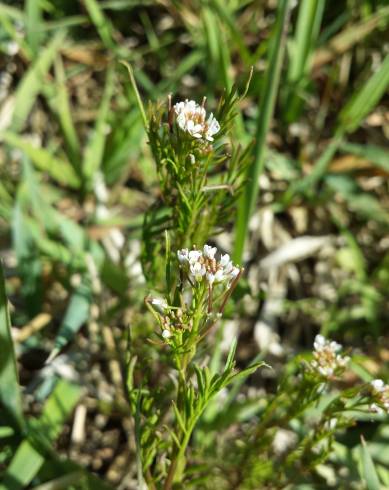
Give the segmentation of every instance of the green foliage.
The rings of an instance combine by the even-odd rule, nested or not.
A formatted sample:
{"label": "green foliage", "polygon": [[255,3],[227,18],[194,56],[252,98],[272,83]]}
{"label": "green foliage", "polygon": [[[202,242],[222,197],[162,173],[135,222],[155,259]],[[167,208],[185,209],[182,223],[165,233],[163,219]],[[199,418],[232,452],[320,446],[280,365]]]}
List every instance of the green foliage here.
{"label": "green foliage", "polygon": [[[383,40],[389,19],[389,9],[383,0],[361,2],[197,0],[192,2],[119,0],[73,2],[30,0],[0,5],[0,49],[2,56],[0,93],[0,244],[6,280],[0,281],[0,489],[103,489],[131,487],[154,490],[178,488],[231,489],[389,488],[387,402],[388,388],[374,389],[374,378],[386,378],[389,268],[387,175],[388,165],[386,107],[389,60]],[[355,348],[350,364],[342,366],[342,351],[306,354],[317,330]],[[207,113],[197,132],[184,125],[173,105],[186,98],[202,104]],[[320,251],[301,253],[299,239],[326,239]],[[221,126],[213,135],[207,133],[213,123],[210,111]],[[286,252],[287,256],[268,269],[263,265]],[[204,247],[207,242],[218,246],[222,256]],[[248,270],[233,265],[227,253]],[[81,427],[82,440],[73,435]]]}
{"label": "green foliage", "polygon": [[0,388],[0,404],[6,412],[7,418],[15,423],[21,430],[24,425],[21,397],[18,378],[17,368],[11,334],[11,326],[8,308],[8,302],[5,290],[5,283],[2,264],[0,262],[0,333],[1,341]]}

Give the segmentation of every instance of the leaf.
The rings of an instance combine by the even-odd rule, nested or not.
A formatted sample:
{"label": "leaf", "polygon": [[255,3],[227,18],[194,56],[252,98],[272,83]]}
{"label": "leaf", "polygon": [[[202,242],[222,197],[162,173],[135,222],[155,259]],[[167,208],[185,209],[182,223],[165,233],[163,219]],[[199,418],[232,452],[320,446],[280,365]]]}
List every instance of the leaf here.
{"label": "leaf", "polygon": [[45,459],[31,443],[29,440],[24,440],[17,449],[10,464],[5,473],[4,478],[0,485],[0,490],[18,490],[26,488],[39,471]]}
{"label": "leaf", "polygon": [[340,145],[341,151],[365,158],[370,161],[375,165],[389,172],[389,152],[385,149],[375,145],[363,145],[352,143],[345,142]]}
{"label": "leaf", "polygon": [[25,5],[26,29],[26,36],[29,47],[34,55],[35,58],[38,53],[39,48],[42,38],[42,24],[41,1],[39,0],[26,0]]}
{"label": "leaf", "polygon": [[80,160],[80,145],[79,140],[73,121],[71,111],[72,111],[70,103],[69,94],[66,85],[66,78],[63,64],[61,57],[57,57],[55,64],[55,71],[57,95],[55,99],[54,109],[57,114],[65,140],[71,156],[71,160],[75,169],[79,171],[78,167]]}
{"label": "leaf", "polygon": [[365,83],[351,98],[340,113],[339,118],[339,127],[348,132],[351,132],[355,130],[363,119],[367,116],[380,100],[388,88],[389,82],[389,53],[380,66]]}
{"label": "leaf", "polygon": [[73,294],[71,298],[63,321],[54,343],[54,348],[46,362],[50,362],[70,340],[72,340],[75,335],[88,318],[91,301],[91,291],[85,284],[81,284],[77,290]]}
{"label": "leaf", "polygon": [[47,172],[52,178],[61,184],[73,188],[80,188],[80,181],[72,166],[66,161],[53,156],[49,151],[43,148],[37,148],[25,139],[12,132],[5,132],[0,134],[0,138],[1,138],[12,147],[22,150],[31,160],[39,170]]}
{"label": "leaf", "polygon": [[105,87],[96,121],[95,126],[85,149],[83,164],[83,173],[91,187],[93,184],[93,178],[96,171],[101,168],[104,151],[106,136],[106,125],[109,112],[110,100],[112,96],[114,84],[113,70],[112,65],[107,71]]}
{"label": "leaf", "polygon": [[380,484],[376,470],[374,464],[367,447],[363,436],[361,436],[361,450],[362,472],[362,477],[366,483],[367,490],[380,490]]}
{"label": "leaf", "polygon": [[35,428],[41,432],[52,442],[59,436],[63,425],[66,421],[68,417],[73,410],[81,395],[81,387],[73,383],[71,383],[61,378],[57,383],[54,389],[44,406],[42,414],[38,420]]}
{"label": "leaf", "polygon": [[389,7],[386,7],[379,9],[371,16],[357,24],[351,24],[344,30],[332,38],[326,47],[317,50],[313,61],[313,68],[316,69],[323,65],[327,64],[336,57],[351,49],[354,45],[364,40],[364,38],[372,32],[381,23],[386,24],[389,13]]}
{"label": "leaf", "polygon": [[30,439],[25,439],[19,446],[14,455],[10,464],[5,473],[4,479],[0,485],[0,490],[18,490],[27,487],[39,471],[46,459],[45,448],[49,442],[53,442],[59,435],[65,422],[74,408],[81,394],[81,388],[64,380],[60,380],[44,406],[42,416],[37,420],[33,420],[31,424]]}
{"label": "leaf", "polygon": [[231,344],[228,355],[224,370],[224,372],[227,372],[232,370],[234,364],[234,360],[237,346],[237,340],[238,339],[234,338]]}
{"label": "leaf", "polygon": [[231,381],[234,380],[245,378],[252,374],[261,367],[265,367],[269,368],[271,367],[264,362],[259,362],[254,364],[250,366],[235,374],[231,379]]}
{"label": "leaf", "polygon": [[246,188],[239,205],[237,223],[235,233],[235,246],[233,258],[235,262],[241,263],[245,243],[248,230],[248,223],[258,195],[258,179],[264,168],[264,159],[266,144],[266,138],[270,125],[274,110],[280,77],[288,22],[289,18],[290,4],[289,0],[281,0],[278,4],[277,18],[275,24],[275,30],[272,38],[268,56],[268,65],[262,91],[260,95],[261,104],[257,121],[256,138],[254,150],[254,159],[248,170],[248,178]]}
{"label": "leaf", "polygon": [[113,50],[117,47],[113,40],[113,27],[109,20],[106,17],[100,7],[99,3],[95,0],[84,0],[84,4],[92,21],[95,26],[98,33],[106,48]]}
{"label": "leaf", "polygon": [[63,44],[65,39],[65,31],[59,31],[53,38],[45,49],[41,51],[40,55],[30,67],[19,84],[16,90],[16,96],[11,128],[15,131],[19,131],[23,126],[33,106],[38,95],[42,91],[42,86],[45,82],[45,78],[58,51]]}
{"label": "leaf", "polygon": [[15,354],[11,333],[11,326],[6,294],[5,287],[5,283],[2,265],[0,260],[0,404],[6,411],[10,417],[17,425],[19,429],[23,429],[24,423],[20,389],[19,384]]}

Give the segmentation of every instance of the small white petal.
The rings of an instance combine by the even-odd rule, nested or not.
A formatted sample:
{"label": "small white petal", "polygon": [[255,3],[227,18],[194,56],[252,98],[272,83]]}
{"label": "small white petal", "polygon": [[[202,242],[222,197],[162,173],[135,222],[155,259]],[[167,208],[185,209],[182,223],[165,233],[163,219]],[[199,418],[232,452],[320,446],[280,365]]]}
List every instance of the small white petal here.
{"label": "small white petal", "polygon": [[220,264],[223,268],[224,267],[230,262],[230,258],[229,254],[225,254],[221,256],[220,260]]}
{"label": "small white petal", "polygon": [[207,273],[206,275],[207,281],[208,281],[211,286],[215,280],[215,275],[212,273]]}
{"label": "small white petal", "polygon": [[156,311],[163,314],[167,308],[168,307],[167,303],[164,299],[158,298],[153,298],[151,302],[152,305]]}
{"label": "small white petal", "polygon": [[202,252],[197,250],[191,250],[188,255],[189,261],[192,264],[198,261],[202,256]]}
{"label": "small white petal", "polygon": [[384,390],[385,384],[383,380],[381,379],[376,379],[371,381],[371,385],[377,392],[381,392]]}
{"label": "small white petal", "polygon": [[180,263],[184,263],[184,262],[188,261],[188,249],[182,249],[177,252],[177,256]]}
{"label": "small white petal", "polygon": [[204,256],[210,259],[214,259],[218,248],[210,246],[206,244],[205,244],[203,248],[203,252]]}

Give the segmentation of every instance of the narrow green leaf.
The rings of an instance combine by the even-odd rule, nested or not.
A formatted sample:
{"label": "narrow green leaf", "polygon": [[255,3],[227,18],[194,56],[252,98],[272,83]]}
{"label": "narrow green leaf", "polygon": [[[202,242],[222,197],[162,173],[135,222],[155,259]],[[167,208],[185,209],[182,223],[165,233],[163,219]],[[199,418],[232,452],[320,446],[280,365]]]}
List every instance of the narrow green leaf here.
{"label": "narrow green leaf", "polygon": [[133,70],[130,64],[125,61],[121,61],[121,65],[122,64],[127,68],[129,75],[132,88],[134,92],[139,111],[142,117],[143,123],[146,131],[147,133],[149,125],[146,114],[141,97],[140,96],[139,92],[133,71]]}
{"label": "narrow green leaf", "polygon": [[231,371],[231,370],[233,367],[234,361],[237,345],[237,340],[238,339],[234,338],[231,344],[228,355],[224,370],[224,372]]}
{"label": "narrow green leaf", "polygon": [[100,37],[106,48],[113,50],[115,50],[116,46],[115,42],[113,40],[113,27],[109,20],[106,17],[100,7],[99,3],[95,0],[84,0],[84,4],[92,21],[96,28],[98,32]]}
{"label": "narrow green leaf", "polygon": [[373,109],[380,100],[386,91],[389,85],[389,53],[380,66],[350,100],[343,109],[339,116],[339,127],[348,132],[352,132],[358,127],[361,122]]}
{"label": "narrow green leaf", "polygon": [[14,348],[11,333],[11,326],[8,308],[8,302],[5,289],[5,283],[2,265],[0,260],[0,405],[6,410],[7,414],[17,425],[21,429],[24,425],[20,390]]}
{"label": "narrow green leaf", "polygon": [[65,490],[70,488],[74,485],[81,486],[86,483],[87,479],[85,473],[80,470],[79,471],[75,471],[51,480],[41,485],[34,487],[33,486],[33,490],[60,490],[64,489]]}
{"label": "narrow green leaf", "polygon": [[[74,408],[81,394],[81,388],[64,380],[59,380],[54,390],[46,402],[41,416],[38,420],[34,420],[31,425],[31,441],[26,439],[21,443],[13,457],[11,462],[5,473],[4,479],[0,485],[0,490],[19,490],[28,486],[32,480],[38,473],[45,460],[45,454],[38,449],[39,441],[43,441],[46,445],[48,441],[53,442],[59,435],[65,422]],[[35,443],[32,439],[36,439]]]}
{"label": "narrow green leaf", "polygon": [[45,49],[42,50],[39,56],[36,60],[30,67],[17,87],[15,97],[15,104],[11,127],[15,131],[19,131],[23,126],[32,108],[39,93],[41,92],[42,86],[45,82],[45,78],[50,68],[59,49],[63,46],[65,38],[65,31],[59,31],[50,42]]}
{"label": "narrow green leaf", "polygon": [[357,156],[365,158],[375,165],[381,168],[386,171],[389,171],[389,151],[385,149],[375,145],[356,144],[354,143],[345,142],[340,145],[340,150],[346,153],[350,153]]}
{"label": "narrow green leaf", "polygon": [[3,479],[0,485],[0,490],[19,490],[26,488],[39,471],[45,459],[31,443],[29,440],[24,440],[19,446],[15,453],[9,466],[6,471]]}
{"label": "narrow green leaf", "polygon": [[73,121],[71,113],[72,113],[68,91],[66,85],[66,80],[64,68],[61,57],[57,57],[55,61],[55,72],[57,92],[57,96],[55,99],[55,106],[54,108],[57,114],[65,140],[71,156],[74,167],[79,171],[78,167],[80,158],[80,145],[77,133]]}
{"label": "narrow green leaf", "polygon": [[96,121],[95,126],[85,149],[83,165],[83,173],[87,180],[90,187],[93,185],[93,178],[96,171],[101,168],[104,151],[106,136],[106,126],[109,113],[110,101],[112,96],[114,85],[114,74],[112,66],[107,71],[105,87],[98,114]]}
{"label": "narrow green leaf", "polygon": [[41,4],[41,0],[26,0],[25,5],[26,31],[26,36],[27,42],[35,58],[36,54],[37,55],[42,38],[42,32],[41,27],[42,21]]}
{"label": "narrow green leaf", "polygon": [[270,367],[264,362],[258,362],[240,371],[234,375],[231,379],[231,380],[235,380],[245,378],[252,374],[261,367],[265,366]]}
{"label": "narrow green leaf", "polygon": [[366,483],[367,490],[380,490],[380,484],[376,470],[365,441],[362,435],[361,438],[361,451],[362,473],[362,477]]}
{"label": "narrow green leaf", "polygon": [[256,138],[254,150],[254,160],[248,170],[248,180],[245,191],[239,205],[237,224],[235,232],[236,236],[235,241],[234,259],[237,263],[241,263],[248,227],[249,220],[255,205],[258,194],[258,179],[264,167],[264,156],[266,145],[266,138],[273,113],[278,89],[285,44],[287,28],[289,17],[290,4],[289,0],[279,0],[278,5],[277,18],[274,33],[271,40],[271,45],[269,49],[268,64],[263,87],[260,98],[261,104],[257,123]]}
{"label": "narrow green leaf", "polygon": [[37,422],[35,429],[42,433],[52,442],[59,436],[64,424],[76,405],[81,395],[82,391],[81,387],[60,378],[53,391],[45,404],[41,415]]}
{"label": "narrow green leaf", "polygon": [[73,294],[65,314],[65,316],[55,341],[53,350],[51,353],[47,362],[50,362],[69,341],[70,342],[88,318],[91,301],[91,291],[86,285],[82,284]]}
{"label": "narrow green leaf", "polygon": [[178,423],[183,433],[185,434],[187,433],[187,429],[184,421],[176,405],[173,400],[173,409]]}
{"label": "narrow green leaf", "polygon": [[22,151],[27,155],[39,170],[47,172],[52,178],[61,184],[69,187],[76,188],[80,187],[80,181],[72,166],[66,161],[53,156],[49,151],[43,148],[36,148],[28,141],[14,133],[10,132],[5,132],[0,134],[0,138],[9,145]]}

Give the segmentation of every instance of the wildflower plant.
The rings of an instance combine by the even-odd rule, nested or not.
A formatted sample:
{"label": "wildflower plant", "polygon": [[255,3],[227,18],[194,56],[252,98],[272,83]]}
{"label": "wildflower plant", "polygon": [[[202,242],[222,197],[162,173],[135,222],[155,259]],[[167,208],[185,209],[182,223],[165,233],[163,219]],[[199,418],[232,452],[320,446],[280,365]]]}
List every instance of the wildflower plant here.
{"label": "wildflower plant", "polygon": [[[315,337],[311,357],[297,356],[288,363],[273,395],[264,393],[255,411],[257,417],[242,426],[238,418],[227,411],[225,415],[233,429],[223,436],[216,453],[207,454],[207,442],[196,446],[196,441],[217,440],[209,432],[201,437],[203,423],[224,424],[221,400],[225,393],[236,393],[243,379],[256,372],[264,363],[257,359],[239,371],[235,369],[236,339],[232,342],[224,368],[217,368],[210,361],[215,335],[223,320],[224,310],[243,272],[243,268],[233,262],[228,254],[220,252],[206,241],[211,237],[227,228],[231,212],[244,182],[243,174],[251,153],[230,143],[227,138],[233,123],[239,98],[234,88],[231,93],[223,97],[214,113],[207,110],[205,98],[200,105],[191,99],[174,103],[169,96],[167,104],[150,105],[147,128],[150,147],[155,161],[160,185],[160,196],[146,215],[143,230],[143,268],[153,291],[145,299],[145,304],[154,319],[153,333],[148,338],[151,351],[156,348],[164,366],[158,376],[158,389],[151,380],[154,374],[143,369],[140,386],[136,382],[136,358],[133,352],[128,365],[128,395],[135,421],[139,486],[164,489],[185,488],[206,471],[207,488],[215,484],[220,488],[283,488],[296,480],[296,475],[312,472],[330,456],[337,433],[354,424],[358,413],[369,414],[387,411],[388,388],[381,380],[357,386],[344,386],[342,379],[349,367],[350,357],[340,344],[321,335]],[[280,449],[280,439],[286,434],[293,435],[287,443],[287,450]],[[195,470],[198,465],[204,470]]]}
{"label": "wildflower plant", "polygon": [[174,103],[170,95],[167,103],[150,104],[148,122],[148,136],[150,148],[155,161],[161,190],[160,196],[145,217],[143,237],[143,263],[145,274],[154,283],[161,278],[161,268],[158,264],[158,257],[163,250],[163,231],[169,230],[173,249],[188,248],[194,244],[201,248],[208,238],[225,229],[231,219],[232,212],[243,187],[246,169],[250,159],[250,146],[244,148],[239,144],[232,143],[229,138],[237,111],[236,106],[244,95],[239,95],[235,87],[231,92],[222,96],[214,113],[208,110],[205,97],[200,104],[192,100],[179,101]]}

